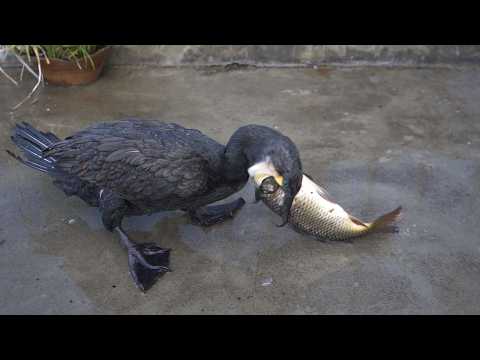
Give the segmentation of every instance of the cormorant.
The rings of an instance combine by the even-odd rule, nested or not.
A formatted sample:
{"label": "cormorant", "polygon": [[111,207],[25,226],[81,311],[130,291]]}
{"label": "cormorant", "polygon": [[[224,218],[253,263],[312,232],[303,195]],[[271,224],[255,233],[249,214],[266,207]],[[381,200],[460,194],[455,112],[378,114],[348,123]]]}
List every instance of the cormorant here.
{"label": "cormorant", "polygon": [[53,183],[65,192],[66,196],[77,196],[92,206],[99,207],[105,229],[118,233],[122,244],[127,249],[130,272],[137,286],[143,291],[148,290],[156,281],[158,277],[169,270],[169,249],[164,249],[153,243],[134,243],[122,229],[122,220],[124,216],[148,214],[168,210],[182,210],[188,212],[193,222],[205,226],[221,222],[231,217],[246,202],[241,198],[228,204],[205,206],[227,197],[240,190],[257,171],[271,171],[287,194],[282,217],[282,226],[286,223],[293,198],[301,187],[302,167],[298,151],[294,143],[279,132],[266,126],[254,125],[243,126],[234,132],[226,146],[219,143],[194,129],[187,129],[176,124],[150,120],[127,119],[94,124],[62,140],[52,133],[37,130],[27,123],[17,124],[11,139],[23,152],[25,159],[6,151],[25,165],[48,174],[54,179]]}

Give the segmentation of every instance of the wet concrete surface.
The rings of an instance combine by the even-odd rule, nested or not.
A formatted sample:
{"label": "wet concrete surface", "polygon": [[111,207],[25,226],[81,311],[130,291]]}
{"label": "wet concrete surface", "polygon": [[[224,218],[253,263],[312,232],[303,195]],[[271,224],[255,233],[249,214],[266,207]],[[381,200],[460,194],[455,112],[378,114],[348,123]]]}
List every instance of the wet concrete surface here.
{"label": "wet concrete surface", "polygon": [[1,77],[0,82],[0,142],[5,149],[15,150],[8,137],[15,122],[24,120],[64,137],[94,122],[119,119],[130,116],[170,121],[201,130],[224,144],[235,129],[250,122],[275,127],[293,139],[299,147],[305,171],[321,183],[342,206],[356,216],[368,220],[401,204],[405,209],[398,234],[375,234],[349,242],[320,242],[285,228],[276,228],[279,218],[262,204],[254,204],[251,185],[240,192],[248,202],[233,220],[207,229],[194,226],[181,211],[127,219],[125,226],[138,241],[153,241],[172,250],[171,264],[174,271],[165,275],[146,295],[137,290],[128,273],[126,255],[114,235],[103,229],[97,211],[75,198],[66,198],[44,174],[33,171],[0,152],[0,314],[480,314],[480,232],[479,228],[480,150],[480,74],[478,66],[444,69],[346,68],[312,69],[242,69],[227,72],[219,69],[173,69],[142,67],[112,67],[93,85],[69,88],[46,86],[36,101],[12,113],[10,108],[24,97],[34,82],[28,79],[17,89]]}

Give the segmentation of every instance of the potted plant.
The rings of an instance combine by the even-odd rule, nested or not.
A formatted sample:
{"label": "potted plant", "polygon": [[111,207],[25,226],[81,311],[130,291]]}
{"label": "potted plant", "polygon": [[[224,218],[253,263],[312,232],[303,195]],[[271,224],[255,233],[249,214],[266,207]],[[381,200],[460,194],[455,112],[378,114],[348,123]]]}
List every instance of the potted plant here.
{"label": "potted plant", "polygon": [[[96,80],[100,75],[111,50],[110,46],[102,45],[3,45],[2,50],[16,58],[21,63],[22,67],[20,78],[21,81],[25,69],[38,79],[36,84],[29,95],[19,104],[14,109],[19,107],[23,103],[32,96],[44,79],[50,84],[61,85],[81,85],[88,84]],[[0,66],[0,71],[10,80],[14,83],[19,84],[11,77]],[[31,66],[33,59],[36,63],[35,70]]]}

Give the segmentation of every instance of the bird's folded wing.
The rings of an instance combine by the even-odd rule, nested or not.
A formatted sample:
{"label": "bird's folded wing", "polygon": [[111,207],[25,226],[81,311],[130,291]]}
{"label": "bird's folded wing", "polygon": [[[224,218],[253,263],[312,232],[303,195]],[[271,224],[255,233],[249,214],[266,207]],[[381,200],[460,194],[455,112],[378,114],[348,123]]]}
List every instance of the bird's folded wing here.
{"label": "bird's folded wing", "polygon": [[179,197],[186,198],[202,192],[206,185],[208,177],[208,162],[191,148],[180,141],[155,139],[136,139],[92,133],[80,133],[57,144],[45,152],[44,156],[50,156],[56,159],[56,166],[65,172],[103,188],[108,188],[128,200],[151,199],[160,199],[167,196],[175,195]]}

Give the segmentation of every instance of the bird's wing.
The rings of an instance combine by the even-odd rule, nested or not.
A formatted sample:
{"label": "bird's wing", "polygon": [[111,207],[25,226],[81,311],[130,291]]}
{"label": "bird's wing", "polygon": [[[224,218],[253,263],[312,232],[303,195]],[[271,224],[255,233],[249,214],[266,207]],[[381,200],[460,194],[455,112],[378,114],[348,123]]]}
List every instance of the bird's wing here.
{"label": "bird's wing", "polygon": [[83,135],[70,137],[47,150],[43,155],[52,157],[57,160],[55,166],[68,173],[103,188],[108,188],[128,200],[132,201],[146,199],[152,200],[161,199],[171,195],[186,198],[201,193],[207,185],[209,164],[205,159],[186,143],[175,137],[151,138],[137,138],[90,133],[78,133]]}

